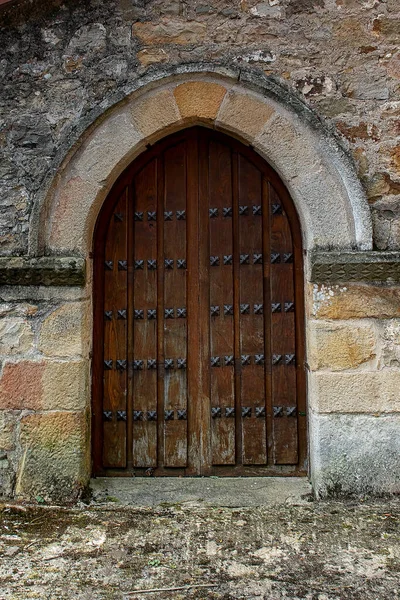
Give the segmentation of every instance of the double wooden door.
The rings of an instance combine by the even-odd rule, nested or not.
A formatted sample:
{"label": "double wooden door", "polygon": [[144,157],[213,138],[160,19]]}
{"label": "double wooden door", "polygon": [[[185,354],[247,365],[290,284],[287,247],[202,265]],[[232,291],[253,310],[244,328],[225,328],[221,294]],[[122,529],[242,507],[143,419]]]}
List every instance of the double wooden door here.
{"label": "double wooden door", "polygon": [[93,372],[93,454],[95,474],[216,475],[299,474],[305,471],[306,452],[303,335],[303,297],[301,240],[296,213],[284,186],[271,168],[250,149],[224,135],[200,127],[174,134],[146,151],[120,178],[106,202],[98,222],[94,247],[95,269],[95,316]]}

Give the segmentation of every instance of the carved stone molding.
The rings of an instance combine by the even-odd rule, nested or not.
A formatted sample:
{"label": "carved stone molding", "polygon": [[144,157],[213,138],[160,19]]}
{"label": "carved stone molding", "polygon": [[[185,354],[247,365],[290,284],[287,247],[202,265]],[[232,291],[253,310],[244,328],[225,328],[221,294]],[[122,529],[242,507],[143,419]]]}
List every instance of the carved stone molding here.
{"label": "carved stone molding", "polygon": [[74,257],[0,257],[0,285],[35,286],[41,285],[46,286],[83,286],[85,283],[85,259]]}
{"label": "carved stone molding", "polygon": [[321,251],[312,253],[310,261],[311,267],[311,281],[316,283],[359,282],[369,282],[373,281],[389,283],[400,282],[400,252],[380,251],[341,251],[323,252]]}

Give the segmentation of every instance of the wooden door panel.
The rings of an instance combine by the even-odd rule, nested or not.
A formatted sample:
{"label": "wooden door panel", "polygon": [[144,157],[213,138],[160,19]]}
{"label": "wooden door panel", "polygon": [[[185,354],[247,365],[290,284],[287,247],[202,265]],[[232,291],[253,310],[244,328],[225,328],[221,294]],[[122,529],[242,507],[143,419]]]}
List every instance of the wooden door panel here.
{"label": "wooden door panel", "polygon": [[128,209],[127,204],[128,190],[125,189],[116,205],[108,226],[105,251],[104,272],[104,315],[103,392],[103,405],[102,409],[103,425],[103,463],[105,467],[122,468],[126,466],[127,386],[127,270],[127,251]]}
{"label": "wooden door panel", "polygon": [[95,464],[98,474],[131,472],[136,474],[207,475],[301,473],[306,455],[306,434],[304,420],[299,428],[298,417],[305,415],[303,316],[301,237],[295,210],[277,175],[251,150],[221,134],[200,127],[176,134],[149,149],[120,177],[99,219],[95,249],[95,311],[94,406],[101,406],[101,419],[95,407],[93,437],[96,450]]}

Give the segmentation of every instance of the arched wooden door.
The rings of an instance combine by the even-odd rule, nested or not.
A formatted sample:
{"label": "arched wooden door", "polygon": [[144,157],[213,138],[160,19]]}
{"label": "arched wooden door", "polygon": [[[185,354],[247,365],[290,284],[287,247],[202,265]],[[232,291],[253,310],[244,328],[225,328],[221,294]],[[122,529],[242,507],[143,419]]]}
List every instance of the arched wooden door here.
{"label": "arched wooden door", "polygon": [[93,395],[93,461],[95,474],[216,475],[261,475],[302,474],[306,468],[306,439],[301,229],[292,203],[278,176],[255,152],[227,136],[204,128],[192,128],[171,136],[147,150],[122,175],[109,195],[98,221],[95,240]]}

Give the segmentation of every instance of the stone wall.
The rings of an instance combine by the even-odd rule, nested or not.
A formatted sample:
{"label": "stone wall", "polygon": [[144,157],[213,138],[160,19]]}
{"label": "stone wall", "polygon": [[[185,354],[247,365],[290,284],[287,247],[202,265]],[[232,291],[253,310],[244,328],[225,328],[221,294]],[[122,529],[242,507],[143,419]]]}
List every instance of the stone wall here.
{"label": "stone wall", "polygon": [[[91,298],[90,268],[86,287],[81,287],[83,269],[74,260],[89,259],[90,231],[85,229],[89,211],[93,226],[100,201],[134,144],[144,145],[158,129],[181,126],[196,118],[225,127],[255,144],[257,151],[297,167],[290,184],[298,195],[298,209],[310,202],[309,215],[303,222],[305,239],[313,233],[310,222],[325,223],[323,249],[335,247],[326,227],[330,217],[339,248],[357,247],[346,228],[355,215],[331,199],[351,195],[346,182],[326,188],[307,185],[308,170],[337,181],[311,157],[311,136],[301,145],[306,123],[321,124],[313,153],[329,147],[333,156],[345,156],[332,170],[343,171],[354,163],[372,212],[374,248],[381,251],[400,248],[400,227],[400,54],[396,47],[400,32],[400,6],[397,0],[295,0],[190,2],[143,0],[40,2],[36,0],[0,9],[0,112],[0,254],[14,258],[0,265],[0,487],[4,494],[26,498],[75,499],[86,484],[90,473],[90,402]],[[390,274],[377,253],[365,256],[339,279],[322,259],[315,270],[307,268],[307,337],[311,476],[317,494],[400,492],[400,405],[397,392],[400,381],[400,289],[399,256],[392,254]],[[168,74],[191,72],[189,64],[206,62],[231,82],[207,95],[207,114],[201,97],[174,81],[161,90],[157,103],[150,98],[161,67]],[[235,84],[239,79],[255,89],[254,81],[264,80],[266,96],[274,86],[289,108],[296,105],[296,140],[283,116],[249,94],[245,108],[235,108]],[[125,98],[147,78],[150,96],[132,112]],[[94,162],[86,162],[87,181],[73,174],[88,147]],[[294,142],[304,151],[304,172],[291,159]],[[51,264],[38,253],[76,255]],[[119,132],[116,156],[104,144],[108,130],[111,142]],[[290,136],[277,138],[271,127],[287,125]],[[42,203],[53,192],[59,204]],[[50,232],[48,243],[39,243],[45,230]]]}

